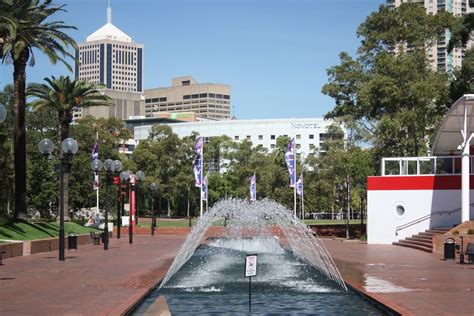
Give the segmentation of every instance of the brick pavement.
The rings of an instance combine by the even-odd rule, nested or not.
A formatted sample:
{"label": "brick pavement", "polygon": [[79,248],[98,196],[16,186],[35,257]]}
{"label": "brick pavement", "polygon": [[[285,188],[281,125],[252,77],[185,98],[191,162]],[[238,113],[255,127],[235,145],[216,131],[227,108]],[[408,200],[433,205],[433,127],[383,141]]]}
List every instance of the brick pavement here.
{"label": "brick pavement", "polygon": [[78,251],[66,251],[66,262],[59,262],[57,251],[6,259],[0,269],[0,315],[119,315],[125,311],[145,294],[163,277],[185,238],[184,234],[150,236],[142,235],[135,235],[133,245],[128,245],[128,236],[124,236],[119,240],[111,238],[108,251],[104,251],[102,245],[93,245],[79,246]]}
{"label": "brick pavement", "polygon": [[404,315],[474,315],[474,264],[461,265],[453,261],[443,261],[439,254],[432,254],[413,249],[389,245],[369,245],[359,242],[328,239],[323,239],[328,249],[340,271],[344,280],[354,287]]}

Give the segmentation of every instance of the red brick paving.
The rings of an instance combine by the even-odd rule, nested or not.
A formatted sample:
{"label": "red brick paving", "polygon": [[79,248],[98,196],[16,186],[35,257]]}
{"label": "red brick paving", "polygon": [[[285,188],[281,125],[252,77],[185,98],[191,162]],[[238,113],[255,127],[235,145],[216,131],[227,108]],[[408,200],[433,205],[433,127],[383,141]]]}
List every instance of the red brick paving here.
{"label": "red brick paving", "polygon": [[[453,261],[443,261],[439,254],[432,254],[413,249],[389,245],[369,245],[357,242],[323,239],[345,281],[354,287],[394,309],[404,315],[474,315],[474,264],[461,265]],[[377,285],[382,285],[378,289]]]}
{"label": "red brick paving", "polygon": [[[0,269],[0,315],[120,315],[144,295],[163,277],[182,243],[187,230],[183,229],[175,234],[141,235],[134,235],[134,245],[128,245],[128,236],[123,236],[121,240],[111,239],[110,250],[104,251],[102,246],[80,246],[77,252],[66,251],[66,262],[57,261],[57,251],[22,257],[6,259]],[[437,255],[406,248],[388,245],[369,245],[357,242],[324,239],[325,244],[333,257],[345,281],[357,289],[405,315],[474,315],[474,264],[463,265],[450,261],[444,261]]]}
{"label": "red brick paving", "polygon": [[125,311],[145,294],[163,277],[185,238],[183,234],[157,236],[135,235],[133,245],[128,245],[128,235],[118,240],[114,238],[110,240],[109,251],[104,251],[102,245],[93,245],[79,246],[79,250],[74,252],[66,250],[66,262],[59,262],[57,258],[57,251],[22,257],[17,257],[4,260],[4,265],[0,267],[0,315],[119,315]]}

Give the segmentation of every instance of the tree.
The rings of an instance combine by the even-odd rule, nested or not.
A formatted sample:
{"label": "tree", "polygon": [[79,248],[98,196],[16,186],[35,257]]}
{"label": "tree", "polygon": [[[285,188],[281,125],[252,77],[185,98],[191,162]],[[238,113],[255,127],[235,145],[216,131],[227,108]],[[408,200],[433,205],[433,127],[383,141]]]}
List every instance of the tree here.
{"label": "tree", "polygon": [[[69,76],[62,76],[57,79],[53,76],[50,78],[45,78],[46,84],[32,84],[28,87],[27,94],[32,97],[36,98],[31,104],[33,109],[37,110],[43,108],[56,112],[59,124],[59,140],[60,142],[69,137],[70,129],[70,125],[73,119],[73,113],[74,109],[86,108],[93,106],[111,106],[111,99],[98,91],[99,85],[80,80],[71,80]],[[64,173],[64,209],[69,212],[68,196],[69,198],[69,173]],[[61,157],[65,154],[61,152]]]}
{"label": "tree", "polygon": [[25,104],[26,66],[29,61],[30,66],[34,66],[34,59],[33,48],[38,49],[47,55],[52,63],[59,61],[63,62],[70,70],[71,69],[65,60],[66,57],[74,57],[66,50],[69,46],[76,47],[75,41],[61,30],[76,28],[66,25],[61,21],[53,21],[49,22],[46,20],[58,12],[64,11],[64,5],[54,5],[51,0],[46,0],[42,3],[38,0],[1,1],[0,20],[0,34],[2,51],[0,55],[3,61],[11,60],[13,64],[14,97],[16,112],[14,157],[15,173],[15,218],[25,217],[27,212],[26,191],[26,146],[25,123]]}
{"label": "tree", "polygon": [[357,33],[362,39],[358,52],[358,56],[355,60],[346,53],[340,54],[341,64],[328,69],[329,82],[323,86],[322,92],[334,98],[336,105],[325,117],[339,119],[349,126],[356,125],[366,130],[370,135],[364,140],[374,145],[377,155],[418,156],[426,152],[437,126],[447,109],[448,79],[446,74],[431,71],[426,55],[425,49],[435,42],[443,31],[451,25],[452,21],[448,13],[441,13],[434,16],[427,15],[422,7],[411,4],[403,4],[394,10],[381,6],[378,12],[372,13],[359,27]]}
{"label": "tree", "polygon": [[7,116],[5,121],[0,126],[0,169],[3,173],[3,181],[0,182],[0,196],[3,196],[0,200],[0,216],[9,214],[14,205],[14,192],[12,187],[10,184],[14,182],[13,151],[13,144],[12,140],[14,133],[14,113],[13,86],[7,84],[0,93],[0,105],[4,105],[7,110]]}

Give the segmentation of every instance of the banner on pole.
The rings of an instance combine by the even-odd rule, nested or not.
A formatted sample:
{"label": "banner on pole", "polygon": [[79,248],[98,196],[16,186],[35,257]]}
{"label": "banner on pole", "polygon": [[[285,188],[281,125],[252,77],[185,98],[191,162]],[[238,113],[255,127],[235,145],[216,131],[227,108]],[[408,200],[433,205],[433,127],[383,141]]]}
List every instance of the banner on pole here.
{"label": "banner on pole", "polygon": [[295,163],[296,163],[295,154],[296,156],[295,150],[296,146],[295,143],[295,139],[293,138],[288,145],[288,149],[286,153],[285,154],[285,160],[288,170],[290,179],[290,183],[289,185],[290,187],[294,187],[296,182]]}
{"label": "banner on pole", "polygon": [[254,173],[249,179],[249,183],[250,183],[249,187],[250,193],[250,199],[251,201],[255,201],[257,200],[256,195],[256,174]]}
{"label": "banner on pole", "polygon": [[202,157],[201,155],[197,155],[194,161],[193,168],[194,175],[195,181],[195,187],[201,187],[202,185]]}
{"label": "banner on pole", "polygon": [[202,185],[202,194],[201,198],[203,201],[207,201],[208,199],[208,176],[207,174],[204,178]]}
{"label": "banner on pole", "polygon": [[303,196],[304,187],[303,180],[303,174],[301,174],[296,184],[296,192],[299,196]]}

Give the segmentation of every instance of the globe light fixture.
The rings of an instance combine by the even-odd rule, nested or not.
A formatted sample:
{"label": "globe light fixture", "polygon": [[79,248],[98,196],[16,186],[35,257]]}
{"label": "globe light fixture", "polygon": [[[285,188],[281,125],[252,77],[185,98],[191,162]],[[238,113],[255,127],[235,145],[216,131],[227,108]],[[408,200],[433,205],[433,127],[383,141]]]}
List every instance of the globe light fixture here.
{"label": "globe light fixture", "polygon": [[64,154],[73,155],[77,153],[78,149],[78,145],[76,140],[72,138],[67,138],[63,140],[61,144],[61,148]]}
{"label": "globe light fixture", "polygon": [[38,144],[38,148],[41,154],[45,155],[43,156],[48,156],[52,153],[54,149],[54,145],[53,142],[49,139],[42,139]]}

